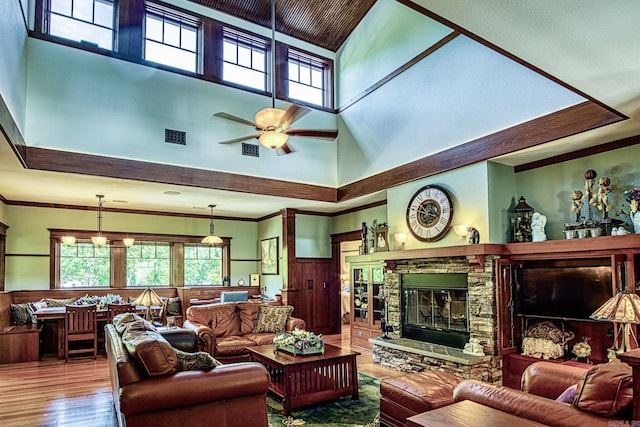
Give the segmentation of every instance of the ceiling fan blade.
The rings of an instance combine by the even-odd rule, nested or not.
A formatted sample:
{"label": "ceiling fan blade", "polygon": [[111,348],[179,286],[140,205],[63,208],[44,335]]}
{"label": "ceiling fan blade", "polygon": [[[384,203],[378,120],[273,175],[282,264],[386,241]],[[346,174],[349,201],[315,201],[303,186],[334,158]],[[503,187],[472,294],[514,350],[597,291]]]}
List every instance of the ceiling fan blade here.
{"label": "ceiling fan blade", "polygon": [[213,115],[213,116],[233,121],[247,125],[254,127],[256,127],[256,124],[250,121],[230,114],[223,112],[218,112]]}
{"label": "ceiling fan blade", "polygon": [[335,139],[338,134],[338,130],[322,130],[300,129],[290,129],[285,132],[290,136],[313,137],[318,138]]}
{"label": "ceiling fan blade", "polygon": [[238,142],[240,142],[252,139],[257,139],[259,138],[261,134],[257,134],[251,135],[233,139],[219,142],[219,144],[230,144]]}
{"label": "ceiling fan blade", "polygon": [[284,145],[277,149],[276,150],[276,154],[279,156],[283,155],[288,154],[294,151],[288,143],[285,143]]}
{"label": "ceiling fan blade", "polygon": [[292,104],[286,111],[285,113],[276,125],[276,128],[281,130],[286,130],[292,123],[306,114],[311,111],[310,109],[296,104]]}

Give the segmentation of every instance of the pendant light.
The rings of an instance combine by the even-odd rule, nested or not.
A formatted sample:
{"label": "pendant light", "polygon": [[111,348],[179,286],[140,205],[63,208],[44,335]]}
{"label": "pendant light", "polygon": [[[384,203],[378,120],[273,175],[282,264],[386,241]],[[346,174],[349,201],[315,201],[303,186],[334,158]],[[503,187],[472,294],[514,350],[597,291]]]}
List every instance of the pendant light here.
{"label": "pendant light", "polygon": [[65,236],[61,236],[61,241],[66,245],[74,245],[76,242],[76,236],[66,235]]}
{"label": "pendant light", "polygon": [[210,222],[209,229],[209,235],[208,235],[202,239],[201,243],[211,245],[219,244],[223,243],[222,239],[218,236],[215,235],[214,230],[214,226],[213,209],[217,206],[215,205],[208,205],[211,210]]}
{"label": "pendant light", "polygon": [[135,239],[130,237],[125,237],[127,238],[123,238],[123,243],[125,247],[131,247],[135,243]]}
{"label": "pendant light", "polygon": [[100,247],[105,245],[107,241],[106,237],[102,235],[102,207],[103,205],[102,200],[105,195],[95,195],[98,199],[98,218],[97,216],[98,233],[96,236],[92,236],[91,239],[94,245]]}

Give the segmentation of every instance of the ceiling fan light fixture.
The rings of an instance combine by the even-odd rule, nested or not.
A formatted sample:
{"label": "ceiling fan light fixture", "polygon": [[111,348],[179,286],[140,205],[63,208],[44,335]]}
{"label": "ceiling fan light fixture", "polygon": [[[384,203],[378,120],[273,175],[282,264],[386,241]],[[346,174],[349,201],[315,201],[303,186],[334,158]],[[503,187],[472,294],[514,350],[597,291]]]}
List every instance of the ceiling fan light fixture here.
{"label": "ceiling fan light fixture", "polygon": [[256,114],[254,119],[257,127],[264,130],[270,129],[274,129],[276,125],[281,119],[284,115],[286,111],[281,109],[275,108],[264,108]]}
{"label": "ceiling fan light fixture", "polygon": [[285,144],[286,144],[288,139],[288,135],[286,134],[274,131],[267,131],[260,135],[259,140],[260,144],[268,148],[272,149],[276,149],[280,148]]}

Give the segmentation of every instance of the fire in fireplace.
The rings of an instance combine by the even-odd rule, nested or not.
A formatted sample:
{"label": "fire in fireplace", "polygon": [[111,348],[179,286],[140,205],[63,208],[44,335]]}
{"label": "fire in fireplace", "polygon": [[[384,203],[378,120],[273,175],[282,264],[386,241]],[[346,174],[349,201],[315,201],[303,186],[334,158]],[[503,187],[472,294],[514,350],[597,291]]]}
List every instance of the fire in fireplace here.
{"label": "fire in fireplace", "polygon": [[401,275],[401,300],[402,337],[411,339],[458,348],[463,348],[468,341],[470,336],[469,329],[468,285],[466,273],[413,273]]}

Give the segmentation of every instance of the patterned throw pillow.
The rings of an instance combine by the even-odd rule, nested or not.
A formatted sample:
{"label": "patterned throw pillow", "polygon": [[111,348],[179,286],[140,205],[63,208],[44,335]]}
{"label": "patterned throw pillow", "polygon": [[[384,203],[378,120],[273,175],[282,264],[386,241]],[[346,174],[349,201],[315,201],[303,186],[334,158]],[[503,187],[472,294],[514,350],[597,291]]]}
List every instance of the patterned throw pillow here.
{"label": "patterned throw pillow", "polygon": [[207,353],[202,351],[191,353],[174,348],[180,367],[181,371],[192,370],[210,370],[220,365],[221,363]]}
{"label": "patterned throw pillow", "polygon": [[32,319],[28,309],[28,303],[24,303],[22,304],[11,304],[11,312],[14,326],[15,325],[31,323]]}
{"label": "patterned throw pillow", "polygon": [[290,306],[276,306],[260,305],[258,316],[253,332],[256,333],[268,333],[266,332],[275,333],[284,332],[286,329],[286,324],[289,317],[293,311],[294,307]]}
{"label": "patterned throw pillow", "polygon": [[48,307],[46,302],[40,301],[36,302],[31,302],[27,303],[27,309],[31,318],[33,323],[37,323],[37,319],[34,313],[41,308],[44,308]]}

